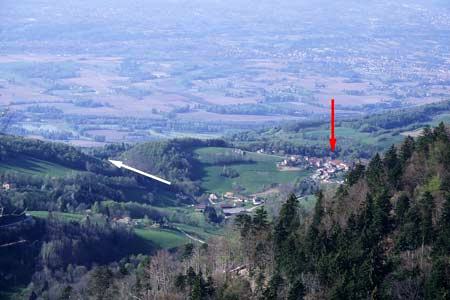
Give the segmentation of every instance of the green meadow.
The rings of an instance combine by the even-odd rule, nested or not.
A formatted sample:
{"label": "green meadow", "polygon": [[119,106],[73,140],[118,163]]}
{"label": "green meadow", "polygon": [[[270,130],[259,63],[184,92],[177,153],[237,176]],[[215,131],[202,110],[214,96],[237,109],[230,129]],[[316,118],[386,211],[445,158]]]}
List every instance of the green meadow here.
{"label": "green meadow", "polygon": [[137,235],[143,239],[151,242],[164,249],[168,249],[180,246],[189,242],[190,240],[184,235],[180,232],[174,230],[164,229],[143,228],[143,229],[139,228],[134,230]]}
{"label": "green meadow", "polygon": [[221,176],[224,166],[223,164],[217,164],[211,163],[211,155],[225,154],[232,150],[229,148],[206,147],[196,149],[195,152],[202,165],[201,175],[202,173],[201,185],[204,190],[217,193],[224,193],[238,187],[244,189],[244,192],[250,194],[265,190],[274,184],[280,184],[293,182],[298,179],[309,175],[309,171],[279,171],[276,166],[276,163],[281,161],[285,158],[279,156],[246,152],[246,158],[251,160],[251,162],[231,163],[225,167],[235,169],[239,173],[238,177],[232,178]]}

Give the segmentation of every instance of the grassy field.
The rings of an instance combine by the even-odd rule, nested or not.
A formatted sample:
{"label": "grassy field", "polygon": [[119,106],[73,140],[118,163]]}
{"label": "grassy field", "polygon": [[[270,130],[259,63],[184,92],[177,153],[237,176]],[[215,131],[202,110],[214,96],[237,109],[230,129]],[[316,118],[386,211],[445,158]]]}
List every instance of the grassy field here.
{"label": "grassy field", "polygon": [[23,155],[10,159],[6,161],[0,161],[0,172],[14,172],[23,173],[31,175],[48,175],[53,177],[62,176],[72,172],[77,172],[77,171],[57,164],[42,160]]}
{"label": "grassy field", "polygon": [[234,163],[226,166],[235,170],[239,173],[239,177],[233,178],[224,177],[220,175],[224,166],[217,164],[211,164],[209,159],[210,155],[220,153],[226,153],[231,150],[227,148],[206,147],[208,148],[199,148],[195,150],[199,160],[203,163],[203,168],[202,172],[203,176],[201,183],[202,188],[209,192],[222,193],[229,191],[238,186],[244,188],[246,193],[255,193],[267,189],[272,184],[279,184],[292,182],[299,178],[308,176],[310,172],[302,171],[279,171],[276,166],[276,163],[284,159],[280,156],[252,153],[247,153],[245,157],[253,162]]}
{"label": "grassy field", "polygon": [[162,248],[168,249],[180,246],[189,242],[190,240],[185,236],[181,233],[176,231],[164,229],[154,229],[146,228],[144,229],[135,229],[135,232],[138,236],[155,244]]}
{"label": "grassy field", "polygon": [[176,223],[173,225],[187,233],[199,238],[203,240],[206,240],[211,237],[216,236],[221,234],[223,229],[221,228],[212,228],[207,226],[205,227],[198,227],[185,224]]}
{"label": "grassy field", "polygon": [[158,211],[162,214],[166,214],[170,223],[175,227],[181,229],[187,233],[199,238],[205,240],[215,235],[220,235],[222,232],[222,228],[213,226],[205,220],[203,213],[195,211],[194,207],[174,207],[170,206],[166,207],[161,207],[153,206],[153,210],[154,209]]}

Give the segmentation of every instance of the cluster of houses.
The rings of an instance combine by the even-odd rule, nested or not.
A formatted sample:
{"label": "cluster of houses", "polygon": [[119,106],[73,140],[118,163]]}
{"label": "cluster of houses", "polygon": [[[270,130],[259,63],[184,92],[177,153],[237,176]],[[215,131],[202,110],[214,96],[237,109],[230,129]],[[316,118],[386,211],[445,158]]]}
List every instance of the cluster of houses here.
{"label": "cluster of houses", "polygon": [[277,164],[277,168],[280,170],[285,170],[291,168],[302,168],[306,169],[309,166],[308,157],[304,157],[299,155],[291,155],[282,161],[278,163]]}
{"label": "cluster of houses", "polygon": [[257,150],[256,153],[261,154],[284,154],[284,151],[277,152],[273,150],[271,151],[265,151],[267,150],[260,148],[262,149]]}
{"label": "cluster of houses", "polygon": [[330,158],[322,158],[312,157],[297,155],[291,155],[285,159],[281,162],[277,164],[278,169],[283,170],[288,170],[291,168],[307,169],[311,169],[315,170],[311,178],[318,181],[325,183],[337,182],[342,183],[337,178],[345,172],[349,170],[349,166],[344,162],[340,160],[333,160]]}
{"label": "cluster of houses", "polygon": [[323,183],[334,183],[332,182],[342,184],[344,181],[339,179],[339,175],[342,175],[349,170],[349,166],[343,162],[339,160],[328,160],[317,168],[314,173],[311,177],[314,180],[319,181]]}
{"label": "cluster of houses", "polygon": [[131,225],[137,225],[137,221],[127,216],[123,216],[125,217],[114,217],[113,216],[112,221],[123,225],[133,226]]}
{"label": "cluster of houses", "polygon": [[121,216],[119,217],[114,217],[113,216],[112,221],[116,223],[128,226],[139,227],[144,226],[142,227],[146,227],[148,226],[152,228],[159,228],[163,225],[165,226],[165,224],[163,224],[157,222],[149,221],[149,223],[148,223],[143,219],[132,219],[131,217],[127,216]]}
{"label": "cluster of houses", "polygon": [[203,212],[207,206],[212,206],[221,209],[225,217],[228,218],[232,216],[237,214],[250,212],[252,210],[256,207],[262,205],[265,201],[257,197],[248,197],[236,194],[232,192],[226,192],[220,197],[213,193],[209,195],[208,199],[208,203],[199,204],[195,206],[195,210],[199,212]]}
{"label": "cluster of houses", "polygon": [[312,157],[297,155],[290,155],[290,156],[286,158],[282,161],[278,163],[277,164],[278,169],[284,170],[283,169],[291,167],[295,167],[305,169],[309,169],[314,168],[314,169],[322,167],[328,162],[330,161],[330,159],[322,158]]}

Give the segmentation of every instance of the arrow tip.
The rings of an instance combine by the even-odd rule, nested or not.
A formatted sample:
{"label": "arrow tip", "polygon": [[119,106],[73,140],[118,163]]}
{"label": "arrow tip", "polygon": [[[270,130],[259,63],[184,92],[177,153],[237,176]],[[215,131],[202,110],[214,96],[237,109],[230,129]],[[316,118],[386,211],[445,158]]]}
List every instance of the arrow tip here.
{"label": "arrow tip", "polygon": [[108,161],[117,167],[120,168],[123,166],[123,162],[121,161],[112,160],[108,160]]}
{"label": "arrow tip", "polygon": [[330,143],[331,151],[335,152],[333,151],[335,151],[336,142],[336,138],[332,137],[332,139],[331,137],[329,141]]}

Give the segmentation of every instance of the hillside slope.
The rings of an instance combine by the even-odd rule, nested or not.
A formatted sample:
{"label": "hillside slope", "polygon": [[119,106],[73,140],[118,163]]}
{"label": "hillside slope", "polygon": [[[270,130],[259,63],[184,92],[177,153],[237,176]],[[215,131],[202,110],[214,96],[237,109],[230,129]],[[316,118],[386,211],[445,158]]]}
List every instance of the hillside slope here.
{"label": "hillside slope", "polygon": [[89,171],[106,175],[110,175],[117,174],[116,170],[106,162],[84,153],[75,147],[60,143],[53,143],[39,140],[6,135],[0,135],[0,164],[4,165],[25,156],[26,160],[31,159],[38,160],[42,162],[54,165],[59,165],[62,167],[82,171]]}
{"label": "hillside slope", "polygon": [[139,144],[120,154],[119,159],[134,167],[165,178],[173,182],[175,190],[180,190],[192,195],[199,193],[199,187],[193,182],[200,179],[199,168],[199,162],[195,158],[194,149],[198,147],[217,146],[225,146],[225,142],[221,140],[208,140],[204,141],[196,139],[184,138],[186,139],[177,139],[166,141],[151,142]]}
{"label": "hillside slope", "polygon": [[358,166],[348,174],[347,181],[337,192],[319,195],[314,216],[302,225],[295,222],[295,198],[289,200],[283,207],[274,229],[276,264],[280,281],[272,282],[269,289],[277,295],[281,293],[300,292],[312,299],[320,298],[337,299],[448,299],[450,290],[450,135],[443,123],[433,130],[426,129],[423,135],[416,140],[408,137],[398,149],[391,147],[382,158],[377,154],[366,167]]}

